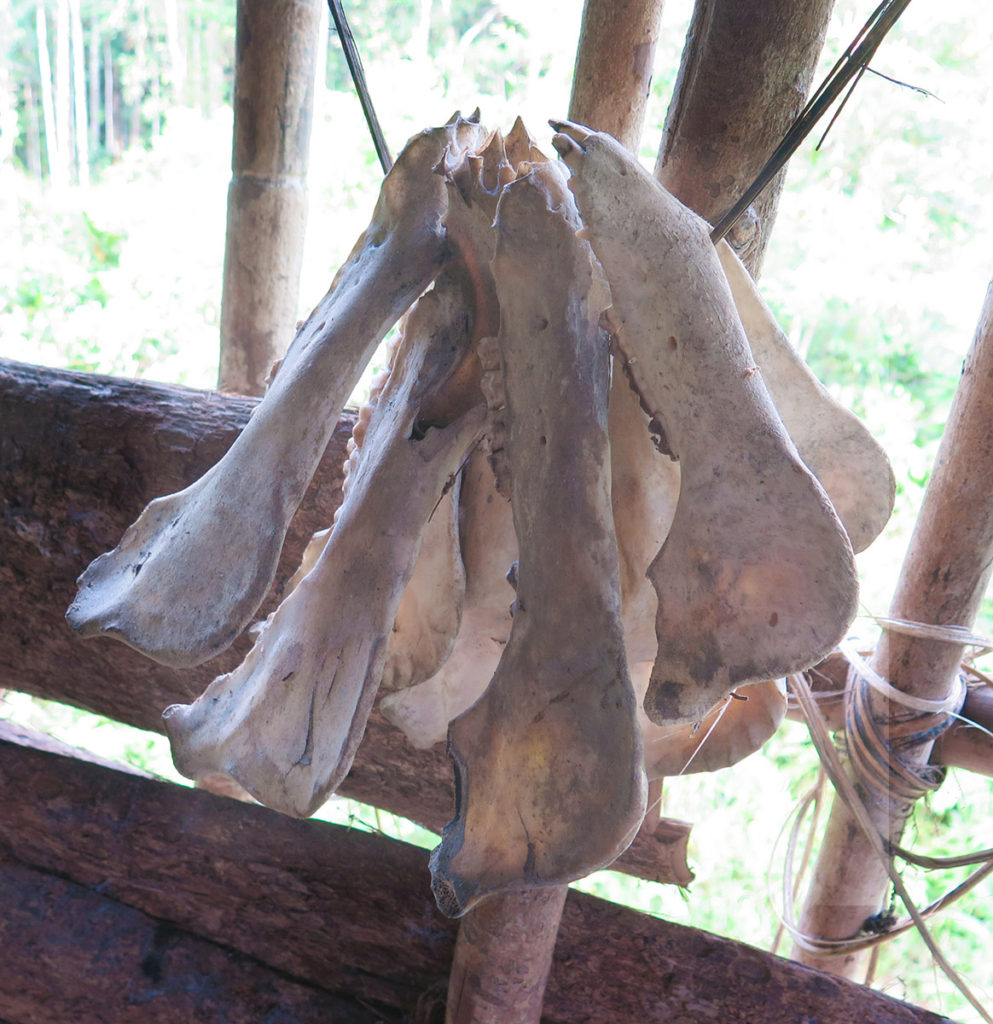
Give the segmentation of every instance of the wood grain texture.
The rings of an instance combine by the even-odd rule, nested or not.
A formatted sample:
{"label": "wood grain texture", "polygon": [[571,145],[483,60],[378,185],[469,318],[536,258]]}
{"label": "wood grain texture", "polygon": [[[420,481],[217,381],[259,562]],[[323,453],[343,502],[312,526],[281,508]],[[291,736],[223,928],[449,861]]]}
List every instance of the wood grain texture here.
{"label": "wood grain texture", "polygon": [[[134,992],[145,991],[133,968],[162,969],[163,984],[179,986],[178,977],[199,983],[191,965],[200,955],[209,979],[262,993],[274,969],[306,1005],[321,1005],[310,991],[323,989],[345,1006],[355,1001],[380,1010],[380,1018],[329,1015],[333,1021],[397,1020],[396,1010],[416,1020],[417,1007],[437,1003],[452,954],[456,925],[437,912],[430,894],[427,852],[392,840],[314,821],[294,821],[262,808],[0,741],[0,779],[6,804],[0,823],[0,888],[17,908],[10,935],[31,937],[31,942],[5,942],[0,995],[15,988],[20,955],[76,970],[93,949],[61,950],[75,927],[100,939],[98,904],[112,918],[100,956],[132,973]],[[719,1019],[730,1024],[793,1024],[806,1018],[824,1024],[869,1020],[881,1024],[935,1024],[946,1019],[729,940],[660,920],[575,892],[569,892],[541,1019],[548,1024],[669,1024]],[[100,988],[77,991],[88,979],[60,979],[74,1008],[60,1017],[41,1015],[48,990],[59,986],[34,971],[39,1000],[1,1011],[15,1024],[47,1024],[56,1020],[169,1023],[218,1017],[106,1015]],[[274,1016],[255,1020],[313,1020]]]}

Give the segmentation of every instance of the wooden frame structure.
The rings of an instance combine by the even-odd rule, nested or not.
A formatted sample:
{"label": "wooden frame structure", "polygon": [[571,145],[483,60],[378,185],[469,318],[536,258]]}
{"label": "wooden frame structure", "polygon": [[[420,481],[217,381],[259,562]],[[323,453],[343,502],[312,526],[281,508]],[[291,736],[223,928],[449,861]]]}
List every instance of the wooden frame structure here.
{"label": "wooden frame structure", "polygon": [[[505,914],[473,911],[459,929],[433,908],[423,851],[320,823],[291,821],[261,808],[166,785],[87,760],[9,728],[0,738],[0,774],[8,794],[0,837],[0,882],[8,903],[2,927],[10,957],[0,976],[0,1024],[42,1021],[410,1021],[424,1024],[445,1018],[446,982],[454,955],[458,1006],[446,1019],[465,1024],[493,1021],[668,1021],[715,1019],[766,1024],[800,1020],[926,1022],[945,1018],[732,942],[564,891],[526,904],[509,900]],[[245,654],[244,642],[207,666],[182,673],[155,665],[117,644],[78,644],[61,620],[80,570],[110,546],[152,497],[181,489],[217,461],[251,414],[252,399],[0,363],[0,618],[0,685],[76,705],[143,728],[160,730],[159,711],[169,703],[189,700]],[[741,193],[798,110],[810,81],[833,0],[698,0],[656,170],[665,185],[712,221]],[[588,0],[570,116],[636,144],[661,5],[657,0],[615,4]],[[342,792],[439,829],[451,814],[451,773],[442,752],[414,750],[376,714]],[[310,534],[328,523],[340,498],[341,470],[351,419],[344,417],[293,525],[264,615],[275,606]],[[642,831],[616,867],[643,878],[686,884],[685,826],[664,822]],[[506,977],[523,935],[534,941],[539,924],[549,976],[526,978],[518,1014],[508,1017],[509,997],[476,998],[497,977]],[[738,242],[750,268],[757,273],[775,214],[776,189],[763,199]],[[941,753],[952,764],[956,747],[948,735]],[[489,961],[471,960],[480,943],[488,943]],[[307,51],[297,38],[281,59]],[[252,80],[241,82],[251,103]]]}

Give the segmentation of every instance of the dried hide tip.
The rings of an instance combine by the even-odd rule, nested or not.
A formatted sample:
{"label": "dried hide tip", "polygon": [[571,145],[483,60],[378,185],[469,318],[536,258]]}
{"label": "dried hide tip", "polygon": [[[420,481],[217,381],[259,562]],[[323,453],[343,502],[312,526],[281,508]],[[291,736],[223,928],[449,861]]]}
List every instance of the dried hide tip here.
{"label": "dried hide tip", "polygon": [[[759,749],[775,734],[784,719],[787,707],[785,689],[781,681],[773,680],[751,684],[740,688],[721,700],[698,723],[660,726],[643,716],[641,720],[647,775],[649,779],[715,771],[734,765]],[[652,666],[649,662],[631,667],[636,693],[645,694]]]}
{"label": "dried hide tip", "polygon": [[468,346],[461,290],[436,288],[420,299],[390,378],[372,414],[361,456],[353,471],[342,511],[314,566],[271,616],[244,662],[231,674],[217,678],[192,706],[176,705],[166,711],[165,720],[178,770],[194,778],[214,771],[228,774],[266,805],[295,816],[311,815],[347,773],[364,728],[383,670],[389,634],[403,590],[412,572],[422,532],[447,483],[481,430],[484,416],[481,404],[451,425],[429,431],[422,441],[410,439],[425,394],[446,381]]}
{"label": "dried hide tip", "polygon": [[556,171],[519,180],[503,190],[498,215],[498,245],[494,268],[502,315],[500,341],[504,355],[510,423],[508,443],[513,491],[513,515],[520,549],[517,611],[507,645],[487,692],[449,727],[449,747],[457,777],[457,814],[431,858],[433,888],[440,908],[448,915],[460,915],[490,892],[565,883],[613,861],[631,840],[644,816],[646,789],[634,694],[627,674],[619,611],[616,550],[610,508],[607,432],[608,348],[597,321],[602,305],[588,247],[576,240],[575,223],[564,214],[572,205]]}
{"label": "dried hide tip", "polygon": [[68,624],[83,637],[109,635],[162,663],[176,667],[194,666],[220,653],[248,625],[272,582],[286,530],[324,451],[345,400],[385,332],[433,279],[447,257],[442,220],[446,204],[446,187],[429,172],[445,154],[459,154],[478,145],[484,133],[480,125],[459,121],[413,138],[384,181],[373,218],[326,295],[295,338],[270,389],[227,454],[199,480],[181,492],[152,501],[115,549],[95,560],[80,577],[78,595],[67,613]]}
{"label": "dried hide tip", "polygon": [[[517,116],[510,132],[505,139],[505,147],[507,158],[519,176],[529,171],[531,165],[548,162],[548,157],[544,155],[529,132],[521,118]],[[526,164],[526,170],[521,167]]]}
{"label": "dried hide tip", "polygon": [[487,455],[478,448],[471,455],[461,475],[459,499],[459,547],[465,575],[465,595],[459,631],[451,655],[434,677],[416,686],[384,696],[379,706],[385,717],[403,731],[415,748],[426,749],[445,739],[449,723],[477,700],[491,679],[510,634],[511,620],[508,608],[515,594],[507,582],[507,570],[519,557],[510,502],[499,495]]}
{"label": "dried hide tip", "polygon": [[696,722],[732,688],[785,675],[813,663],[835,646],[856,613],[857,585],[851,544],[826,495],[799,458],[753,361],[729,288],[704,222],[670,196],[614,139],[576,125],[556,121],[555,145],[573,174],[570,180],[590,241],[611,285],[617,338],[643,401],[665,428],[667,440],[680,460],[680,492],[670,533],[648,572],[658,596],[658,653],[645,702],[646,713],[657,723]]}
{"label": "dried hide tip", "polygon": [[890,517],[895,497],[895,477],[885,452],[857,416],[835,401],[790,344],[745,267],[724,241],[716,247],[752,350],[781,418],[805,463],[824,488],[847,531],[855,553],[866,549],[882,530]]}

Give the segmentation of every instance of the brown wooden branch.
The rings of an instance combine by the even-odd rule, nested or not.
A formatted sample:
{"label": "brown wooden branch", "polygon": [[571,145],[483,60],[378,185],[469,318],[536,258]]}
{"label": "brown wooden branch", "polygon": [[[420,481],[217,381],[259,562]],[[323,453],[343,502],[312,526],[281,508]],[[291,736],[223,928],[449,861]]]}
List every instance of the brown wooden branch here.
{"label": "brown wooden branch", "polygon": [[[160,1024],[219,1019],[206,1010],[199,1017],[189,1008],[213,993],[236,1011],[260,997],[286,997],[306,1022],[313,1007],[335,1008],[326,1019],[344,1022],[405,1019],[443,990],[457,927],[434,909],[425,851],[392,840],[314,821],[295,821],[262,808],[25,747],[0,740],[0,780],[6,800],[0,823],[0,889],[7,897],[0,993],[5,1018],[43,1022],[116,1020]],[[935,1024],[946,1019],[740,944],[572,892],[566,904],[542,1019],[548,1024],[671,1024],[675,1020],[719,1019],[734,1024],[792,1024],[804,1018],[826,1022],[885,1020],[891,1024]],[[110,1017],[106,1007],[121,1006],[122,993],[134,995],[135,1009]],[[180,1012],[171,1015],[153,991],[172,993]],[[23,973],[28,980],[21,1004],[8,999]],[[96,909],[108,915],[107,931],[88,915]],[[79,949],[62,948],[68,933],[77,935]],[[97,977],[78,977],[90,963]],[[381,1015],[361,1016],[362,1005]],[[262,1019],[231,1014],[231,1021]]]}
{"label": "brown wooden branch", "polygon": [[[244,424],[258,400],[169,386],[53,370],[0,360],[0,620],[0,685],[83,708],[144,729],[162,732],[161,713],[169,704],[193,700],[217,674],[232,670],[250,645],[251,637],[241,637],[233,649],[203,666],[180,671],[156,664],[116,642],[101,639],[80,642],[63,618],[75,592],[74,580],[93,558],[114,546],[148,500],[186,487],[219,459]],[[451,765],[440,746],[428,751],[414,750],[399,732],[374,711],[354,766],[339,793],[387,809],[439,832],[453,814],[454,797]],[[259,614],[273,610],[312,533],[329,525],[340,499],[341,471],[353,417],[347,413],[336,429],[316,477],[292,523],[274,585]],[[688,885],[692,878],[685,864],[689,825],[665,820],[655,835],[639,837],[615,867],[650,880]]]}
{"label": "brown wooden branch", "polygon": [[[712,224],[730,208],[755,177],[804,105],[823,42],[834,0],[697,0],[674,94],[666,120],[656,168],[657,178],[674,194]],[[755,204],[755,216],[741,222],[728,238],[753,275],[757,277],[771,230],[784,178],[782,173]]]}
{"label": "brown wooden branch", "polygon": [[609,133],[630,150],[636,151],[640,142],[664,0],[586,0],[577,55],[568,118],[596,130]]}

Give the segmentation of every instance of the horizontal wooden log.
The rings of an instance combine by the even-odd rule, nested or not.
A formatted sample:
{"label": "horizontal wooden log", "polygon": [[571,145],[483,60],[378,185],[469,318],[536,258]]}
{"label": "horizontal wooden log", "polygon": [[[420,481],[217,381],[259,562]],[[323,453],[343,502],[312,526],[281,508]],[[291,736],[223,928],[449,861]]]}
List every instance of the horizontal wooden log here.
{"label": "horizontal wooden log", "polygon": [[[177,670],[156,664],[111,639],[79,640],[66,625],[63,615],[75,595],[75,580],[92,559],[114,546],[150,499],[187,487],[222,456],[247,421],[258,399],[43,368],[0,360],[0,622],[0,686],[78,706],[140,728],[162,732],[161,713],[168,704],[193,700],[216,675],[233,669],[252,642],[243,636],[230,651],[196,669]],[[387,809],[439,832],[454,812],[454,775],[442,748],[416,751],[399,731],[374,712],[352,771],[339,793]],[[274,609],[312,533],[329,525],[340,500],[341,470],[354,416],[346,411],[335,431],[314,481],[292,523],[273,587],[260,612],[260,618]],[[641,835],[615,867],[643,878],[686,885],[693,879],[686,866],[687,824],[664,821],[654,835]]]}
{"label": "horizontal wooden log", "polygon": [[[142,940],[154,943],[138,962],[155,969],[155,933],[162,949],[175,928],[233,952],[230,968],[208,959],[204,973],[237,982],[246,957],[280,973],[288,984],[324,989],[348,1005],[354,1000],[382,1008],[381,1019],[388,1021],[392,1009],[409,1015],[439,997],[452,953],[457,925],[434,910],[425,851],[395,841],[318,822],[288,819],[265,809],[26,747],[22,744],[0,741],[0,780],[6,800],[0,824],[0,855],[10,864],[58,876],[71,888],[57,891],[50,881],[20,876],[29,910],[47,915],[53,929],[38,933],[34,956],[44,963],[66,954],[53,947],[75,935],[79,910],[95,896],[159,922],[151,937],[120,916],[121,933],[112,925],[104,955],[133,964]],[[791,1024],[806,1019],[825,1024],[870,1020],[898,1024],[934,1024],[947,1019],[746,946],[573,892],[567,900],[542,1019],[548,1024],[671,1024],[675,1021],[721,1020],[729,1024]],[[176,1018],[99,1017],[81,992],[79,1005],[59,1019],[171,1020]],[[47,1022],[56,1018],[8,1013],[14,1020]],[[31,900],[46,887],[56,896],[45,905]],[[66,982],[52,975],[52,989]],[[189,1015],[186,1020],[221,1019]]]}
{"label": "horizontal wooden log", "polygon": [[4,951],[4,966],[0,973],[0,1001],[9,1019],[34,1024],[192,1024],[258,1024],[261,1020],[289,1024],[375,1024],[401,1020],[399,1011],[389,1012],[294,981],[246,956],[197,937],[108,898],[94,890],[0,857],[0,938]]}

